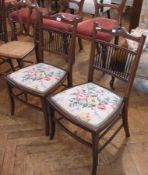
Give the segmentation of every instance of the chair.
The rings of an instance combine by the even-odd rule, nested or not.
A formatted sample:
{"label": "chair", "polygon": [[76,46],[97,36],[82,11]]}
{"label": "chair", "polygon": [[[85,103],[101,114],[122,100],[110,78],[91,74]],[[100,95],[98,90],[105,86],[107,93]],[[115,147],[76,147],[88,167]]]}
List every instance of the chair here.
{"label": "chair", "polygon": [[[78,18],[80,23],[82,20],[82,9],[84,2],[84,0],[78,0],[80,1],[74,0],[70,0],[66,3],[64,0],[60,0],[62,1],[59,1],[59,3],[56,1],[57,2],[56,7],[54,4],[55,9],[55,11],[53,7],[53,10],[52,7],[50,8],[51,10],[50,14],[54,14],[56,10],[56,12],[60,15],[62,15],[66,18],[70,20],[75,19],[73,18]],[[59,22],[61,21],[54,21],[53,23],[53,21],[49,19],[45,19],[44,18],[43,23],[44,28],[48,28],[48,31],[50,30],[49,29],[60,30],[64,28],[65,30],[69,29],[68,30],[70,29],[68,28],[61,23]],[[50,46],[51,41],[53,41],[54,40],[51,33],[52,32],[48,32],[44,41],[44,43],[47,43],[43,45],[46,47],[43,49],[51,51]],[[67,3],[71,3],[70,2],[74,3],[78,8],[77,12],[75,14],[71,14],[69,11],[70,9],[68,7]],[[64,43],[66,43],[66,38],[64,35],[63,39],[64,37]],[[58,39],[57,46],[59,41]],[[55,41],[56,43],[56,40]]]}
{"label": "chair", "polygon": [[[36,50],[36,61],[39,62],[39,59],[37,53],[35,41],[34,42],[30,41],[24,41],[18,40],[16,32],[17,31],[16,26],[11,23],[12,25],[11,24],[12,33],[14,34],[12,38],[13,38],[13,40],[5,43],[0,46],[0,58],[4,60],[8,61],[12,63],[14,59],[15,60],[16,60],[18,64],[18,67],[21,68],[24,66],[24,62],[32,63],[33,62],[29,60],[25,60],[25,59],[32,51]],[[29,2],[24,2],[22,3],[18,2],[14,2],[16,7],[19,6],[25,6],[29,9],[34,8],[34,4],[32,4]],[[19,20],[20,27],[21,29],[19,33],[20,35],[22,34],[23,36],[23,27],[22,18],[19,14],[19,10],[18,12]],[[30,37],[29,33],[30,25],[30,18],[28,18],[26,22],[27,26],[26,31]],[[17,67],[12,66],[13,72],[16,68]],[[36,28],[34,25],[34,33]],[[31,38],[30,38],[31,40],[33,39]]]}
{"label": "chair", "polygon": [[[117,27],[121,26],[123,11],[126,1],[127,0],[122,0],[121,4],[120,5],[114,4],[100,3],[96,0],[94,0],[95,8],[95,16],[94,18],[83,21],[78,25],[77,36],[82,39],[90,40],[92,39],[93,31],[93,23],[96,22],[101,26],[99,27],[105,28],[103,29],[108,29],[119,28]],[[105,8],[108,7],[117,11],[118,13],[118,17],[117,19],[113,19],[102,17],[100,15],[100,10],[101,8]],[[110,42],[112,40],[112,36],[110,34],[106,33],[98,32],[97,37],[99,39]],[[117,38],[116,41],[114,42],[117,42]]]}
{"label": "chair", "polygon": [[[52,30],[52,34],[67,35],[68,39],[68,44],[69,46],[67,56],[67,67],[62,69],[49,64],[41,63],[36,64],[19,70],[11,74],[6,77],[10,97],[11,105],[11,115],[15,115],[14,114],[15,107],[14,98],[20,99],[19,100],[28,105],[40,111],[44,111],[43,112],[45,123],[45,134],[49,136],[49,122],[47,114],[46,97],[55,91],[59,86],[62,86],[66,79],[69,87],[72,86],[72,66],[74,55],[76,28],[78,19],[76,18],[72,20],[69,20],[58,14],[56,14],[52,16],[51,17],[54,23],[56,20],[60,20],[60,22],[66,25],[72,29],[71,31],[67,31],[63,30],[57,31]],[[40,56],[43,57],[43,48],[44,46],[42,45],[43,41],[44,30],[42,28],[42,23],[39,23],[39,31],[38,31],[40,36],[37,38],[40,40],[36,40],[39,45],[38,46],[38,51],[41,51]],[[38,97],[39,100],[40,98],[41,106],[38,106],[31,103],[33,102],[26,99],[28,98],[22,99],[21,100],[21,95],[24,95],[25,93],[25,97],[31,96]],[[15,89],[19,89],[21,92],[18,94],[16,94]],[[42,20],[42,16],[40,19]]]}
{"label": "chair", "polygon": [[[88,82],[84,84],[78,85],[74,87],[59,93],[48,98],[49,114],[50,119],[51,123],[50,138],[53,139],[55,134],[55,122],[70,135],[77,140],[82,143],[86,145],[92,149],[92,175],[96,175],[98,162],[98,155],[102,150],[113,138],[119,131],[123,127],[125,131],[126,136],[129,137],[130,135],[128,125],[128,105],[130,94],[136,71],[142,50],[143,44],[144,44],[145,36],[137,37],[131,35],[127,33],[121,28],[115,29],[111,31],[105,29],[101,29],[98,24],[94,24],[94,30],[92,40],[90,59],[89,65]],[[126,85],[122,95],[119,94],[108,89],[93,82],[94,72],[100,71],[115,77],[119,79],[124,81]],[[99,32],[108,33],[112,35],[135,41],[139,45],[135,51],[128,50],[130,49],[123,48],[118,45],[97,39],[97,33]],[[69,129],[73,129],[69,126],[69,122],[86,131],[91,134],[91,142],[87,142],[86,138],[80,136],[79,132],[73,132]],[[103,138],[119,119],[121,119],[121,124],[115,131],[110,138],[105,138],[102,145],[98,144],[101,138]],[[118,52],[118,59],[113,59]],[[60,115],[55,116],[55,111]],[[63,122],[66,120],[68,122]],[[67,123],[68,125],[64,124]]]}

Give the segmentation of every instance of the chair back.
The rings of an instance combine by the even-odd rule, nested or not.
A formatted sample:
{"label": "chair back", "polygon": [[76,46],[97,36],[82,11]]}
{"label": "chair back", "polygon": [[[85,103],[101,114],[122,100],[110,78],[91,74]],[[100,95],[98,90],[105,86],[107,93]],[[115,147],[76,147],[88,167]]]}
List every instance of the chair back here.
{"label": "chair back", "polygon": [[101,0],[99,4],[98,0],[93,0],[95,5],[95,16],[98,17],[96,16],[101,16],[101,12],[104,11],[102,9],[106,7],[110,7],[108,8],[113,9],[117,11],[118,15],[117,19],[120,26],[121,26],[122,16],[123,16],[123,12],[126,2],[126,0],[121,0],[121,3],[119,4],[114,4],[108,3],[110,4],[106,3],[101,3]]}
{"label": "chair back", "polygon": [[[131,90],[134,79],[139,61],[142,51],[145,40],[146,37],[143,35],[139,37],[134,36],[126,32],[124,28],[113,29],[112,31],[107,30],[99,27],[98,24],[94,24],[94,33],[92,41],[91,53],[90,60],[90,65],[88,77],[88,81],[93,81],[93,76],[94,70],[102,71],[103,72],[112,76],[113,77],[123,81],[126,82],[126,89],[124,92],[124,97],[128,99]],[[118,44],[111,43],[96,39],[96,36],[97,32],[106,32],[111,34],[112,35],[119,37],[119,41],[124,40],[130,40],[134,42],[137,47],[135,50],[132,50],[124,45],[125,46],[116,45]]]}
{"label": "chair back", "polygon": [[[68,63],[68,69],[69,69],[74,61],[75,55],[75,49],[76,35],[77,25],[79,21],[79,18],[75,17],[76,18],[70,19],[66,18],[63,14],[57,13],[53,15],[45,16],[44,16],[40,13],[39,17],[38,30],[38,37],[35,38],[37,39],[36,41],[38,44],[38,49],[41,60],[41,62],[44,61],[44,56],[43,51],[47,49],[48,51],[56,53],[60,55],[63,55]],[[56,24],[58,26],[62,26],[59,28],[60,27],[55,28]],[[52,27],[52,23],[53,25],[55,27]]]}
{"label": "chair back", "polygon": [[38,6],[38,4],[36,0],[22,0],[18,1],[13,1],[8,4],[7,8],[8,14],[8,18],[11,26],[12,32],[12,40],[16,40],[17,39],[17,35],[25,35],[32,36],[34,35],[34,31],[36,23],[36,16],[37,16],[35,8],[39,7]]}

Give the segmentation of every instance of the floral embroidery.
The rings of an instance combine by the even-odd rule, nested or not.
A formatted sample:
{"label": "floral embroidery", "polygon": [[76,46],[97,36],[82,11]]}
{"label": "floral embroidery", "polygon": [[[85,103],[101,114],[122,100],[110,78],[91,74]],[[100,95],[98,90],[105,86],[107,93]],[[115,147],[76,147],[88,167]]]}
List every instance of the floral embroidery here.
{"label": "floral embroidery", "polygon": [[115,112],[122,101],[122,98],[113,93],[108,90],[93,83],[86,83],[88,84],[81,85],[62,92],[52,97],[51,99],[62,108],[72,115],[75,118],[91,125],[97,126],[107,118],[114,112]]}
{"label": "floral embroidery", "polygon": [[61,79],[62,79],[65,74],[65,71],[50,65],[42,63],[41,63],[21,69],[7,76],[11,79],[17,83],[23,86],[31,89],[34,90],[42,92],[49,90],[52,87]]}

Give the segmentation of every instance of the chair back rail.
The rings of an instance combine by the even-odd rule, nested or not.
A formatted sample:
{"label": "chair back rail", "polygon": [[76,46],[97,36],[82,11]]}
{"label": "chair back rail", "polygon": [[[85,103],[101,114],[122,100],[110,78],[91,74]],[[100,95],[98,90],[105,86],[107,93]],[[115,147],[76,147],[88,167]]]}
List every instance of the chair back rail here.
{"label": "chair back rail", "polygon": [[[75,50],[72,48],[75,48],[76,33],[77,25],[79,21],[79,19],[80,18],[76,17],[73,19],[67,19],[64,15],[59,13],[53,15],[43,16],[40,12],[39,24],[38,22],[39,28],[38,35],[38,39],[37,43],[39,44],[40,56],[40,57],[42,61],[44,60],[43,55],[43,51],[46,50],[50,51],[51,52],[57,53],[64,56],[68,62],[69,67],[71,64],[74,60],[73,60],[75,56]],[[64,25],[69,28],[67,29],[69,30],[64,30],[59,28],[55,28],[47,25],[45,25],[45,21],[56,22],[62,23],[59,25]],[[73,59],[68,59],[71,58]]]}
{"label": "chair back rail", "polygon": [[[93,76],[94,70],[99,70],[116,78],[122,80],[127,83],[126,89],[124,92],[124,97],[128,99],[131,89],[134,79],[139,61],[142,51],[142,50],[145,40],[146,37],[143,35],[140,37],[133,36],[126,32],[124,28],[121,28],[115,29],[111,31],[105,29],[101,29],[98,24],[94,24],[94,33],[92,43],[91,55],[90,64],[90,70],[88,76],[88,81],[92,81],[93,80]],[[106,42],[95,38],[97,32],[107,32],[115,36],[119,37],[119,39],[130,40],[134,41],[137,45],[137,49],[136,50],[132,50],[123,47],[118,44],[118,45],[111,43]]]}

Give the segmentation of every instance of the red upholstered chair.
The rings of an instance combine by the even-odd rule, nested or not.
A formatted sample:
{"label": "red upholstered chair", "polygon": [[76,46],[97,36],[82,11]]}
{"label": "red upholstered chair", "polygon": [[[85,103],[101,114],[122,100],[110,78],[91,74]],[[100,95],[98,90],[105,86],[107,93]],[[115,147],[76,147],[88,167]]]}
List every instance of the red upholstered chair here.
{"label": "red upholstered chair", "polygon": [[[70,20],[73,20],[74,18],[78,18],[80,23],[82,20],[82,9],[84,2],[84,0],[70,0],[66,1],[67,3],[63,0],[61,0],[60,2],[59,0],[58,9],[58,14],[61,15],[66,18]],[[50,50],[49,46],[50,48],[51,39],[53,40],[52,34],[49,30],[51,29],[58,30],[64,29],[65,30],[69,30],[69,27],[65,27],[65,23],[64,25],[59,21],[55,21],[48,19],[43,19],[43,25],[46,31],[46,28],[48,28],[48,31],[49,31],[45,40],[46,45],[44,45],[46,50]],[[77,6],[78,8],[78,10],[73,14],[69,12],[70,9],[68,7],[68,3],[69,3],[71,2]],[[66,37],[64,36],[63,36],[65,44],[66,42]],[[55,13],[54,12],[51,7],[51,14]],[[49,37],[47,36],[49,34]],[[59,43],[59,40],[58,41]]]}
{"label": "red upholstered chair", "polygon": [[[98,155],[103,149],[114,137],[120,130],[122,128],[124,128],[126,137],[130,136],[128,125],[128,104],[133,82],[145,39],[145,36],[137,37],[131,35],[127,33],[124,29],[120,28],[112,30],[113,31],[102,29],[95,24],[94,27],[92,39],[90,59],[89,66],[88,81],[84,84],[78,85],[74,87],[59,93],[53,96],[48,98],[49,106],[49,115],[51,123],[51,131],[50,136],[52,140],[55,133],[55,122],[71,136],[80,142],[86,145],[92,149],[92,171],[91,175],[102,174],[97,172],[98,160]],[[123,91],[119,93],[113,92],[107,88],[102,86],[98,83],[93,80],[94,74],[98,71],[104,72],[125,82]],[[129,49],[124,48],[116,44],[113,44],[107,41],[102,41],[97,38],[99,32],[109,33],[111,35],[118,36],[119,38],[132,40],[137,44],[137,48],[133,51]],[[87,131],[90,136],[89,142],[87,139],[89,138],[82,135],[83,131]],[[115,127],[107,137],[105,137],[110,130],[113,126]],[[73,125],[77,126],[78,128],[73,130]],[[103,138],[103,144],[100,140]],[[116,122],[120,120],[120,123]],[[80,133],[79,128],[81,128]]]}
{"label": "red upholstered chair", "polygon": [[[123,10],[126,2],[126,0],[122,0],[120,4],[110,4],[100,3],[96,0],[93,0],[95,5],[95,17],[94,17],[91,19],[86,20],[79,23],[77,32],[77,36],[80,38],[88,40],[91,40],[93,35],[93,26],[94,22],[97,22],[100,26],[101,27],[106,29],[110,29],[117,28],[120,26],[121,26]],[[117,11],[118,13],[118,17],[117,19],[113,19],[102,17],[100,13],[99,14],[101,8],[106,8],[104,7],[108,7]],[[98,32],[97,34],[97,38],[103,40],[110,42],[112,40],[112,36],[110,34],[106,33]]]}
{"label": "red upholstered chair", "polygon": [[[38,9],[43,15],[47,15],[49,12],[48,13],[48,8],[44,8],[40,7],[39,6],[36,0],[32,1],[32,0],[22,0],[18,1],[8,1],[7,4],[8,17],[10,25],[11,25],[13,30],[12,31],[12,40],[17,39],[17,35],[21,34],[33,36],[34,25],[35,25],[36,21],[36,17],[37,15],[36,10],[35,6],[36,8],[38,5]],[[30,4],[32,3],[36,5],[34,6],[29,6],[26,4]]]}
{"label": "red upholstered chair", "polygon": [[[45,123],[45,134],[49,136],[49,122],[47,112],[46,97],[52,93],[59,87],[64,85],[64,87],[71,86],[72,86],[72,69],[75,47],[76,31],[78,20],[77,18],[73,19],[74,20],[69,20],[58,14],[55,14],[55,15],[51,17],[54,24],[58,19],[62,24],[63,22],[63,26],[67,26],[72,29],[70,31],[60,30],[58,31],[53,29],[52,31],[52,35],[59,35],[61,36],[66,35],[68,39],[68,52],[65,56],[67,60],[67,62],[66,63],[64,59],[65,67],[66,68],[62,68],[47,64],[43,63],[41,63],[35,64],[19,70],[7,76],[6,78],[8,86],[11,103],[11,114],[14,115],[15,107],[15,103],[14,98],[18,99],[24,103],[38,110],[43,112],[44,119]],[[36,41],[38,44],[38,51],[40,52],[39,56],[43,57],[43,52],[44,48],[43,44],[44,28],[42,28],[42,23],[38,23],[39,27],[38,33],[39,31],[39,38],[37,34],[37,38]],[[26,98],[22,98],[25,93],[25,97],[29,97],[32,96],[37,97],[37,98],[40,102],[40,104],[36,105],[30,100]],[[61,46],[61,51],[63,48],[63,43]],[[67,84],[65,86],[65,84],[66,79],[67,80]],[[57,46],[60,47],[60,45]],[[41,20],[42,22],[42,17]]]}

